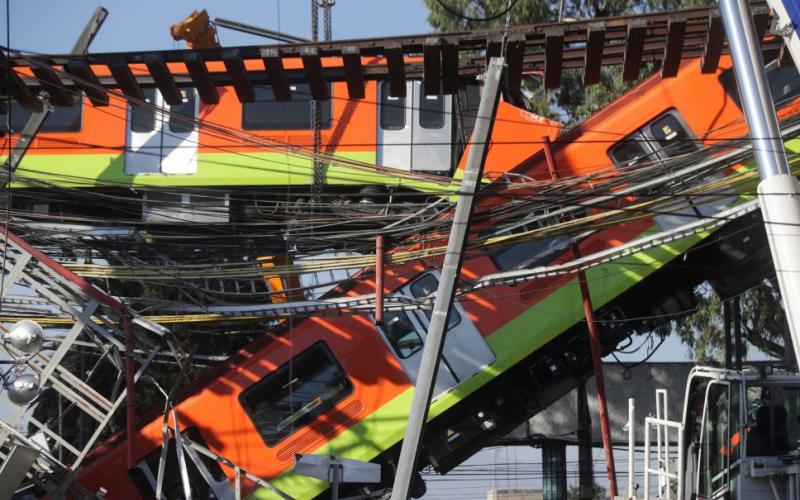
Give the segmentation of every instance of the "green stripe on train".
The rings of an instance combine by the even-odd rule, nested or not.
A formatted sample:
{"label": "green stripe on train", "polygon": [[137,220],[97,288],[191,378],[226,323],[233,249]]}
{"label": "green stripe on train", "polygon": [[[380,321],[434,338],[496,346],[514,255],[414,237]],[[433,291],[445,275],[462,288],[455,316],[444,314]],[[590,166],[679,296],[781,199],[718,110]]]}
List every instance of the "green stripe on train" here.
{"label": "green stripe on train", "polygon": [[[28,155],[15,172],[20,178],[11,187],[20,188],[36,186],[37,182],[25,182],[25,179],[66,187],[212,187],[243,186],[302,186],[311,184],[313,168],[309,160],[295,156],[279,153],[199,153],[197,173],[188,174],[147,174],[127,175],[124,171],[124,156],[100,154],[82,155]],[[353,185],[378,184],[409,187],[420,191],[436,193],[444,191],[450,192],[455,189],[446,185],[368,171],[369,167],[359,168],[340,165],[325,166],[325,183],[329,185]],[[337,157],[374,165],[376,159],[375,152],[348,152],[337,153]]]}

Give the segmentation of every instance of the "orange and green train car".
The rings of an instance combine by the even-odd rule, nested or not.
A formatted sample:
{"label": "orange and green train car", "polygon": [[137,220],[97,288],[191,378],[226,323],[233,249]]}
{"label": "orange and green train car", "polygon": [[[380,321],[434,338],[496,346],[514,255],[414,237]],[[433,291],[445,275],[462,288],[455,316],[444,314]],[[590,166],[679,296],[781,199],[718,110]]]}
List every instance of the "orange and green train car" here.
{"label": "orange and green train car", "polygon": [[[390,97],[388,83],[368,81],[364,99],[348,100],[345,82],[330,83],[330,99],[318,102],[321,158],[314,156],[312,101],[308,84],[293,84],[291,101],[277,101],[269,86],[255,86],[255,102],[241,103],[232,87],[219,87],[219,103],[203,104],[194,88],[183,89],[184,103],[169,106],[156,88],[143,89],[147,102],[134,104],[113,95],[108,106],[96,107],[85,97],[72,107],[55,107],[17,169],[12,186],[30,193],[59,187],[130,193],[130,188],[141,189],[145,206],[147,193],[159,190],[185,194],[183,205],[192,206],[192,192],[208,188],[224,194],[253,189],[282,198],[307,196],[316,181],[328,196],[343,192],[356,195],[367,186],[370,192],[405,192],[448,193],[457,189],[458,167],[471,130],[479,98],[478,81],[463,83],[455,95],[425,95],[419,81],[407,81],[406,97]],[[498,114],[513,119],[495,129],[493,150],[487,171],[506,171],[539,150],[541,137],[556,138],[562,125],[502,102]],[[214,212],[218,222],[240,222],[252,207],[231,205],[244,202],[235,198]],[[21,131],[29,115],[20,105],[12,104],[9,116],[0,116],[0,127]],[[97,76],[107,75],[110,69],[97,66]],[[209,63],[209,71],[221,69],[221,63]],[[534,144],[520,141],[525,137],[536,137]],[[142,222],[153,215],[142,209]],[[364,65],[384,63],[365,58]],[[300,62],[286,61],[290,70]],[[321,166],[315,180],[315,163]]]}
{"label": "orange and green train car", "polygon": [[[381,327],[366,316],[311,318],[283,323],[174,398],[182,429],[213,452],[266,481],[290,498],[312,498],[326,494],[328,483],[292,473],[295,453],[332,455],[382,464],[382,485],[350,485],[351,492],[389,487],[406,424],[428,320],[427,310],[387,312]],[[573,275],[475,291],[462,297],[454,306],[421,450],[420,468],[430,466],[445,473],[486,445],[503,436],[567,392],[592,371],[579,288]],[[699,61],[686,62],[675,79],[650,78],[552,144],[557,176],[567,178],[623,167],[631,171],[644,157],[656,162],[747,133],[731,84],[729,59],[723,58],[717,73],[701,74]],[[714,234],[699,234],[590,269],[587,274],[591,296],[601,322],[603,348],[608,351],[635,330],[649,327],[646,319],[690,309],[692,288],[708,279],[717,279],[733,291],[737,267],[752,267],[751,249],[764,244],[750,220]],[[575,243],[584,255],[669,228],[675,219],[657,216],[642,218],[597,231],[588,237],[523,243],[486,254],[470,254],[463,265],[463,279],[570,259],[569,246]],[[128,471],[124,442],[108,441],[82,466],[76,480],[92,492],[104,487],[108,498],[153,498],[162,438],[162,418],[140,422],[135,440],[136,467]],[[438,259],[398,265],[389,270],[385,286],[392,293],[423,297],[436,290]],[[235,471],[208,458],[200,461],[213,481],[204,481],[196,463],[189,466],[195,497],[226,496],[232,491]],[[789,68],[770,72],[775,98],[789,101],[781,111],[783,119],[797,113],[798,75]],[[544,154],[534,154],[510,170],[534,179],[548,180],[551,175]],[[167,499],[182,495],[175,459],[169,459],[164,490]],[[355,295],[374,291],[372,278],[356,278],[347,288],[331,292]],[[256,498],[273,498],[276,493],[244,480],[244,491]],[[478,212],[503,199],[500,187],[481,199]],[[719,208],[701,204],[695,207],[699,216]],[[800,152],[797,141],[786,142],[791,153]],[[376,124],[369,118],[366,127],[374,134]],[[115,176],[125,176],[120,158],[119,163]],[[696,246],[700,247],[681,259],[675,259]],[[741,170],[748,165],[734,165],[729,171]],[[205,168],[201,155],[197,168]]]}

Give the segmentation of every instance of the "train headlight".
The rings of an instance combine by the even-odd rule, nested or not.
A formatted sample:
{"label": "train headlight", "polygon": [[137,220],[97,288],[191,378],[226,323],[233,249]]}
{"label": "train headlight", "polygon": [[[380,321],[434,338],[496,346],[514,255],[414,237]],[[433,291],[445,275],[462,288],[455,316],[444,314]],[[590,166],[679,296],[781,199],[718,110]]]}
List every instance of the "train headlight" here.
{"label": "train headlight", "polygon": [[44,342],[44,332],[41,326],[36,322],[29,320],[23,320],[16,323],[5,336],[5,341],[10,344],[16,349],[27,354],[33,354],[41,350]]}

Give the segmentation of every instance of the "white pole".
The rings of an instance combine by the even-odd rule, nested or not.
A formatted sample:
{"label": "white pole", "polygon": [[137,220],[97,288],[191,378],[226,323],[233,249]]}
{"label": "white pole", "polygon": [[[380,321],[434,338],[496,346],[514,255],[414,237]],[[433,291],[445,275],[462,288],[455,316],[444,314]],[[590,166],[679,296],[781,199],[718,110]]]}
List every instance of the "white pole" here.
{"label": "white pole", "polygon": [[634,461],[635,439],[635,398],[629,398],[628,438],[629,443],[628,454],[628,499],[634,499],[635,497],[634,483],[635,475]]}

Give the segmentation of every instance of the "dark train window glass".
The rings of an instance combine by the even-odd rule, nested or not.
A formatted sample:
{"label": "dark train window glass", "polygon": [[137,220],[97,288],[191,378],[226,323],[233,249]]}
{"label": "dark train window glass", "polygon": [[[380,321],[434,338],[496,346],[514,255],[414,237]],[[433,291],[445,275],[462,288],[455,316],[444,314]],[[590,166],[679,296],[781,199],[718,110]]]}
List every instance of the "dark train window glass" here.
{"label": "dark train window glass", "polygon": [[406,102],[406,97],[391,97],[389,94],[389,85],[386,83],[381,83],[380,100],[380,125],[382,130],[400,130],[405,128]]}
{"label": "dark train window glass", "polygon": [[387,311],[384,315],[384,323],[382,328],[386,335],[387,339],[398,356],[403,359],[408,358],[422,349],[423,345],[422,339],[406,313],[398,311]]}
{"label": "dark train window glass", "polygon": [[649,130],[659,147],[658,151],[665,156],[670,157],[678,156],[694,152],[698,150],[698,146],[695,140],[673,114],[669,113],[662,116],[649,125]]}
{"label": "dark train window glass", "polygon": [[195,92],[191,89],[187,90],[182,90],[184,97],[184,101],[178,105],[170,105],[169,128],[172,133],[190,133],[194,128],[193,121],[195,117],[195,105],[196,99]]}
{"label": "dark train window glass", "polygon": [[778,103],[783,100],[791,98],[800,94],[800,75],[795,67],[781,67],[768,72],[768,82],[774,102]]}
{"label": "dark train window glass", "polygon": [[[270,87],[256,87],[255,92],[255,102],[243,104],[242,127],[246,130],[308,130],[312,128],[311,96],[309,84],[298,84],[292,86],[292,99],[288,101],[277,101]],[[331,128],[331,100],[317,102],[320,110],[320,128],[324,129]]]}
{"label": "dark train window glass", "polygon": [[[418,298],[435,295],[439,283],[437,278],[431,274],[427,274],[418,279],[411,285],[410,289],[413,296]],[[461,317],[457,310],[453,308],[450,315],[447,328],[451,329],[458,325],[461,321]],[[430,321],[432,313],[430,309],[423,309],[423,310]]]}
{"label": "dark train window glass", "polygon": [[340,402],[353,392],[353,385],[324,343],[317,343],[242,393],[239,398],[240,402],[262,438],[268,446],[273,446]]}
{"label": "dark train window glass", "polygon": [[559,254],[563,252],[570,240],[566,236],[519,243],[489,254],[499,271],[505,271],[523,268],[532,268],[546,263],[553,259]]}
{"label": "dark train window glass", "polygon": [[[161,452],[162,448],[160,447],[148,455],[132,469],[128,471],[129,477],[143,498],[155,498],[156,483]],[[175,439],[169,439],[164,472],[164,479],[162,487],[163,498],[170,500],[183,500],[184,496],[180,470],[177,457]],[[203,499],[217,499],[195,464],[188,456],[184,455],[192,493],[192,498]],[[221,482],[227,479],[218,462],[198,452],[201,461],[216,482]],[[181,434],[190,440],[207,448],[207,446],[195,428],[187,428]]]}
{"label": "dark train window glass", "polygon": [[439,129],[443,127],[445,123],[444,106],[444,99],[441,94],[434,96],[426,96],[421,90],[420,94],[419,111],[419,120],[421,128],[430,129]]}
{"label": "dark train window glass", "polygon": [[647,160],[651,153],[643,137],[638,133],[625,139],[613,147],[609,152],[610,157],[617,166],[625,167],[632,166]]}
{"label": "dark train window glass", "polygon": [[[777,63],[774,61],[767,65],[767,77],[773,101],[777,104],[785,100],[790,99],[800,94],[800,75],[795,67],[777,67]],[[721,73],[718,80],[737,106],[741,109],[741,104],[733,67]]]}
{"label": "dark train window glass", "polygon": [[130,105],[130,111],[131,131],[139,133],[145,133],[154,131],[156,123],[155,102],[155,89],[151,88],[147,89],[143,89],[143,93],[148,106],[144,106]]}
{"label": "dark train window glass", "polygon": [[[41,127],[40,132],[52,133],[55,132],[77,132],[81,130],[82,114],[82,104],[80,103],[67,107],[56,106],[48,115]],[[27,110],[15,102],[10,105],[10,119],[11,130],[15,132],[21,132],[31,115]],[[0,114],[0,131],[7,132],[9,115],[5,114]]]}

